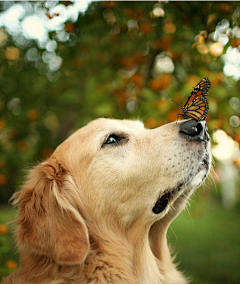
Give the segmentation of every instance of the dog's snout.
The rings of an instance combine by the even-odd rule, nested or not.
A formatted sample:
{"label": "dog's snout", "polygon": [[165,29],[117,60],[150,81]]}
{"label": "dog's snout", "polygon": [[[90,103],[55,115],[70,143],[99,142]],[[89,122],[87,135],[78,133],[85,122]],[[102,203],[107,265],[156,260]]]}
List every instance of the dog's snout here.
{"label": "dog's snout", "polygon": [[209,135],[207,131],[208,130],[205,121],[199,121],[192,119],[181,124],[180,129],[180,133],[186,137],[188,139],[198,141],[209,140]]}

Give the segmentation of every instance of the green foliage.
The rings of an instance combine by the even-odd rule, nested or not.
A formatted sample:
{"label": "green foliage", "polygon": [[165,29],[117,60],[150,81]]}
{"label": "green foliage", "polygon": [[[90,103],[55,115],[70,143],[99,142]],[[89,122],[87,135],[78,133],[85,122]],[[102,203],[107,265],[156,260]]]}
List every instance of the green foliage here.
{"label": "green foliage", "polygon": [[[8,236],[1,236],[0,234],[0,276],[8,275],[11,271],[12,273],[13,268],[9,268],[8,265],[9,263],[8,256],[11,250],[11,244]],[[17,267],[17,263],[15,261],[11,260],[10,265],[13,264],[13,266]]]}
{"label": "green foliage", "polygon": [[1,277],[7,275],[12,272],[12,271],[18,267],[18,255],[16,252],[13,239],[13,223],[9,223],[15,218],[16,218],[16,211],[6,206],[1,206],[0,220],[0,279],[2,278]]}

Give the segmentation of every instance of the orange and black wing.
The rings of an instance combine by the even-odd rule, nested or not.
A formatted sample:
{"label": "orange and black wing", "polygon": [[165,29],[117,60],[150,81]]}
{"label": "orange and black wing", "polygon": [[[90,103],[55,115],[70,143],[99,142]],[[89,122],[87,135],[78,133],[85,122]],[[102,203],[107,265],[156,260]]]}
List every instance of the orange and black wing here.
{"label": "orange and black wing", "polygon": [[209,107],[208,105],[207,98],[197,97],[186,106],[182,108],[183,114],[184,115],[190,118],[192,118],[196,120],[205,120],[207,116]]}
{"label": "orange and black wing", "polygon": [[185,107],[192,101],[198,97],[200,97],[207,98],[208,92],[210,88],[211,84],[208,78],[204,78],[196,85],[187,100],[184,106]]}
{"label": "orange and black wing", "polygon": [[209,106],[208,107],[207,97],[211,84],[208,78],[204,78],[196,85],[187,100],[187,101],[182,109],[183,113],[183,116],[185,116],[198,120],[203,120],[207,117]]}

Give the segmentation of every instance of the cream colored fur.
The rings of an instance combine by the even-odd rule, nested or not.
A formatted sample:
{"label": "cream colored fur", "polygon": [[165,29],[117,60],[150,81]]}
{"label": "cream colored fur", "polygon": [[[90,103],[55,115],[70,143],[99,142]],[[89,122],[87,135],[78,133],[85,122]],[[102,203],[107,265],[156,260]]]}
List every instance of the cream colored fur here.
{"label": "cream colored fur", "polygon": [[[208,154],[210,149],[199,142],[187,140],[179,134],[179,128],[182,122],[168,124],[152,130],[145,129],[139,121],[100,119],[90,123],[73,134],[57,148],[51,157],[31,170],[21,190],[14,195],[14,204],[19,206],[19,214],[17,234],[17,242],[21,259],[20,268],[4,279],[2,284],[84,284],[88,283],[95,284],[160,284],[187,283],[183,275],[177,271],[170,254],[166,236],[169,225],[184,207],[188,198],[196,187],[202,183],[207,174],[204,169],[196,171],[202,161],[198,151]],[[180,190],[175,192],[164,210],[157,215],[152,210],[159,197],[183,182],[187,184]],[[105,143],[109,134],[115,134],[121,137],[121,143],[114,145]],[[193,177],[191,181],[187,182],[190,173]]]}

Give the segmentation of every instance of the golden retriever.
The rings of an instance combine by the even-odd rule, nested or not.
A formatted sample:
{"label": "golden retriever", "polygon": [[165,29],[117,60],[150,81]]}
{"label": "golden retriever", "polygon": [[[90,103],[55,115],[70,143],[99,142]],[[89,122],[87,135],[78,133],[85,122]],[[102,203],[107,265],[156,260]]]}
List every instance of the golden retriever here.
{"label": "golden retriever", "polygon": [[173,263],[167,243],[166,233],[171,222],[180,213],[194,189],[202,184],[208,174],[211,163],[210,144],[205,122],[193,120],[170,123],[155,129],[145,129],[142,123],[138,121],[106,119],[97,119],[73,134],[56,149],[51,157],[31,170],[21,190],[14,195],[14,204],[19,206],[19,214],[17,234],[17,243],[20,255],[20,268],[4,279],[3,284],[61,284],[65,283],[80,284],[86,283],[97,284],[156,284],[187,283],[185,277],[178,271]]}

